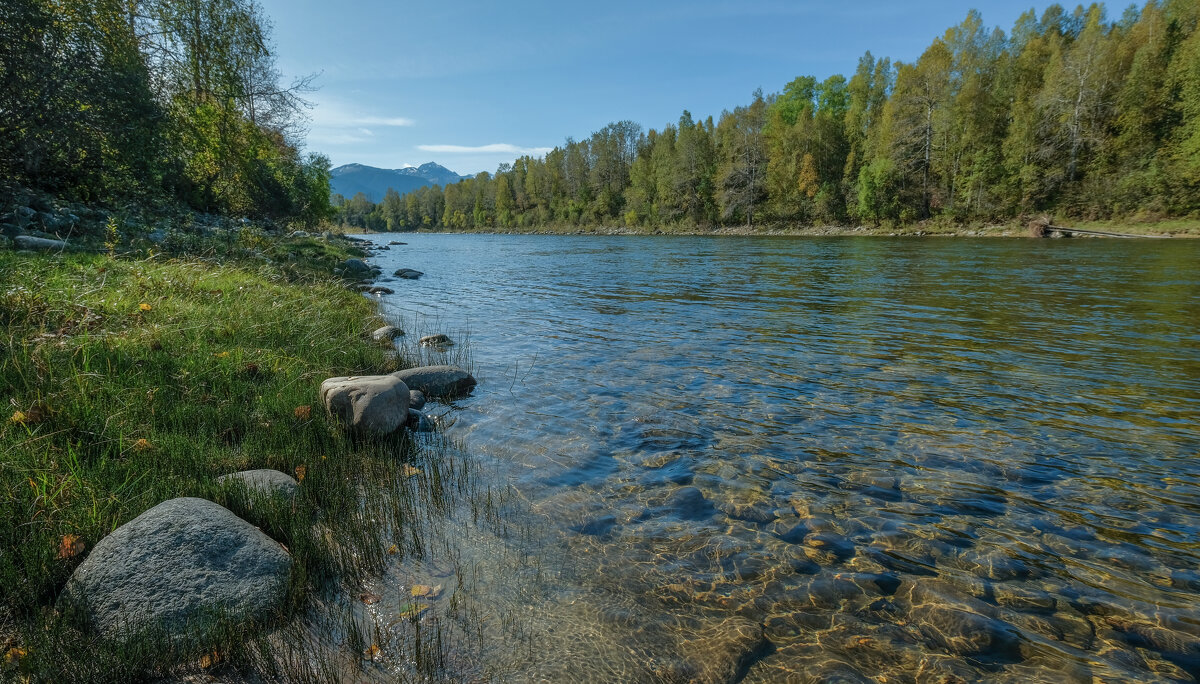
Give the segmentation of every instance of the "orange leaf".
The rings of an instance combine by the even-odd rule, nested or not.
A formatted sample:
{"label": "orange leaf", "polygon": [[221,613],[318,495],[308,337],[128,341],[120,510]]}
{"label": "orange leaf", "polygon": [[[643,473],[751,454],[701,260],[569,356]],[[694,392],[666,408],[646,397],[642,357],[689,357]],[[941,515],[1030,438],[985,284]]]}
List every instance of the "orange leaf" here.
{"label": "orange leaf", "polygon": [[61,539],[58,552],[58,559],[69,559],[81,553],[85,548],[85,544],[78,534],[71,533],[66,535]]}
{"label": "orange leaf", "polygon": [[139,309],[144,312],[148,312],[152,310],[152,306],[150,304],[142,302],[144,303],[139,304]]}
{"label": "orange leaf", "polygon": [[420,469],[407,464],[403,465],[403,473],[405,477],[413,477],[418,475],[422,472]]}
{"label": "orange leaf", "polygon": [[381,652],[380,648],[376,644],[372,643],[364,652],[364,658],[371,660],[378,660],[380,656]]}
{"label": "orange leaf", "polygon": [[13,647],[8,649],[5,655],[5,663],[11,665],[19,664],[20,660],[27,655],[27,650],[19,647]]}
{"label": "orange leaf", "polygon": [[305,478],[307,470],[306,465],[300,465],[295,468],[295,472],[296,478],[298,482],[302,482]]}
{"label": "orange leaf", "polygon": [[299,419],[303,420],[307,420],[311,418],[312,408],[310,405],[302,405],[296,407],[294,411],[294,416]]}
{"label": "orange leaf", "polygon": [[200,659],[199,663],[201,668],[207,669],[220,662],[220,656],[219,652],[214,650],[213,652],[204,654]]}
{"label": "orange leaf", "polygon": [[22,425],[29,422],[29,418],[23,411],[17,410],[11,415],[10,422],[16,424],[20,424]]}
{"label": "orange leaf", "polygon": [[397,545],[393,544],[387,550],[388,555],[394,555],[400,551]]}
{"label": "orange leaf", "polygon": [[144,438],[140,438],[134,443],[132,448],[136,451],[145,451],[149,450],[153,448],[150,442]]}

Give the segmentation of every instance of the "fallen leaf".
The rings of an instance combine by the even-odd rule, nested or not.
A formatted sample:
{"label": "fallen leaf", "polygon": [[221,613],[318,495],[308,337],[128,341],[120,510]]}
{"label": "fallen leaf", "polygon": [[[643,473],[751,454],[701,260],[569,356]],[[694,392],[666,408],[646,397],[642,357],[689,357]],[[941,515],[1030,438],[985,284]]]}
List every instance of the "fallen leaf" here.
{"label": "fallen leaf", "polygon": [[296,478],[298,482],[302,482],[305,478],[307,470],[306,465],[300,465],[295,468],[295,472]]}
{"label": "fallen leaf", "polygon": [[416,584],[411,587],[411,595],[414,597],[422,597],[431,599],[435,599],[441,595],[443,589],[442,585],[433,586],[420,584]]}
{"label": "fallen leaf", "polygon": [[230,352],[226,351],[221,351],[223,352],[214,353],[213,356],[217,358],[226,358],[230,356]]}
{"label": "fallen leaf", "polygon": [[414,603],[401,606],[399,610],[399,615],[401,618],[414,619],[418,617],[428,610],[431,606],[424,604],[417,604]]}
{"label": "fallen leaf", "polygon": [[299,419],[303,420],[307,420],[311,418],[312,408],[310,405],[302,405],[296,407],[294,410],[294,416]]}
{"label": "fallen leaf", "polygon": [[69,559],[81,553],[85,548],[85,544],[79,534],[70,533],[66,535],[61,539],[58,552],[58,559]]}
{"label": "fallen leaf", "polygon": [[378,594],[373,593],[369,592],[363,592],[359,597],[362,602],[367,605],[372,605],[379,602],[382,597]]}
{"label": "fallen leaf", "polygon": [[141,438],[135,441],[132,448],[136,451],[140,452],[149,450],[153,448],[150,442],[143,438]]}
{"label": "fallen leaf", "polygon": [[8,649],[5,655],[5,663],[9,665],[15,665],[19,664],[20,660],[27,655],[27,650],[19,647],[13,647]]}
{"label": "fallen leaf", "polygon": [[200,659],[199,662],[201,668],[207,669],[220,662],[220,656],[219,652],[214,650],[213,652],[204,654]]}
{"label": "fallen leaf", "polygon": [[144,312],[148,312],[152,310],[152,306],[149,304],[144,302],[139,305],[139,309]]}
{"label": "fallen leaf", "polygon": [[377,645],[373,643],[365,650],[363,655],[366,659],[374,661],[379,659],[381,654],[381,649]]}
{"label": "fallen leaf", "polygon": [[419,475],[422,471],[420,469],[407,464],[405,464],[402,471],[405,477],[413,477]]}
{"label": "fallen leaf", "polygon": [[397,545],[393,544],[387,550],[388,555],[394,555],[398,553],[399,549]]}
{"label": "fallen leaf", "polygon": [[208,292],[211,295],[218,296],[223,294],[223,291],[218,289],[215,289]]}
{"label": "fallen leaf", "polygon": [[251,362],[246,364],[243,368],[243,372],[249,376],[256,377],[261,374],[261,368],[255,363]]}
{"label": "fallen leaf", "polygon": [[28,417],[23,411],[17,410],[11,415],[10,422],[16,424],[20,424],[22,425],[28,422]]}

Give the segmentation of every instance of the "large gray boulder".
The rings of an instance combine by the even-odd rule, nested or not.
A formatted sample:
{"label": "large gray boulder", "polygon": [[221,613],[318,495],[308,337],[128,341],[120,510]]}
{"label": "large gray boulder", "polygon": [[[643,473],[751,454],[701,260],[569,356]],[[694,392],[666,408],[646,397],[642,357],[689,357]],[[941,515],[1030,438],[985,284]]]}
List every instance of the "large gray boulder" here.
{"label": "large gray boulder", "polygon": [[372,272],[371,267],[362,260],[355,258],[351,258],[344,260],[335,271],[348,278],[363,277],[368,277]]}
{"label": "large gray boulder", "polygon": [[436,365],[407,369],[391,374],[410,388],[418,390],[428,397],[454,398],[467,395],[478,382],[469,372],[455,366],[447,365]]}
{"label": "large gray boulder", "polygon": [[68,247],[68,243],[64,241],[38,237],[27,235],[18,235],[13,238],[16,248],[21,249],[45,251],[65,251]]}
{"label": "large gray boulder", "polygon": [[268,619],[281,603],[286,591],[291,563],[290,555],[280,544],[218,504],[198,498],[176,498],[159,504],[104,537],[69,578],[62,600],[83,610],[92,626],[105,636],[120,638],[146,629],[163,628],[173,639],[188,635],[206,617],[218,613],[235,620]]}
{"label": "large gray boulder", "polygon": [[256,469],[219,476],[216,480],[219,484],[240,484],[252,492],[267,495],[281,495],[289,498],[294,495],[298,487],[298,483],[293,477],[277,470],[269,469]]}
{"label": "large gray boulder", "polygon": [[410,390],[403,381],[394,375],[377,376],[356,376],[331,378],[324,381],[321,386],[322,399],[329,414],[339,419],[357,433],[370,436],[383,436],[391,433],[405,424],[408,418]]}

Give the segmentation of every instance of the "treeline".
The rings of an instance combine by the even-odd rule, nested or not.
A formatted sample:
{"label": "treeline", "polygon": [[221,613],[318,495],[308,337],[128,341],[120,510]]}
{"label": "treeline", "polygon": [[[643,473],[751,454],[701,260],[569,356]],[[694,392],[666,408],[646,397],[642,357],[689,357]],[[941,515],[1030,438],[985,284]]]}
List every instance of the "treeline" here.
{"label": "treeline", "polygon": [[510,165],[445,188],[424,188],[403,197],[391,192],[378,206],[356,196],[338,206],[342,221],[381,230],[515,228],[561,224],[631,226],[883,223],[940,218],[953,221],[1002,220],[1045,210],[1083,218],[1195,216],[1200,207],[1200,4],[1193,0],[1154,0],[1109,22],[1099,3],[1069,11],[1057,5],[1021,16],[1010,34],[986,27],[976,11],[935,41],[914,64],[863,56],[851,79],[799,77],[774,96],[756,93],[749,104],[700,121],[685,111],[676,124],[645,132],[633,122],[613,123],[584,140],[570,140],[542,158],[522,157]]}
{"label": "treeline", "polygon": [[79,201],[115,204],[129,201],[182,202],[196,210],[240,216],[313,221],[329,216],[329,163],[322,157],[300,153],[306,80],[283,86],[271,52],[268,21],[253,0],[4,0],[0,5],[0,195],[24,186]]}

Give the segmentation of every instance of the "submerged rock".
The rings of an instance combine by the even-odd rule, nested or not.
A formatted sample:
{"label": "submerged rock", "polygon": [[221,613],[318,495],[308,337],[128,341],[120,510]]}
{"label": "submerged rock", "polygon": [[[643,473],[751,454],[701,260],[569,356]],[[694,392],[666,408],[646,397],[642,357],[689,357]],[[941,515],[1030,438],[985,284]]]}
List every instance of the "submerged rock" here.
{"label": "submerged rock", "polygon": [[686,675],[682,680],[701,684],[715,684],[738,681],[747,668],[769,651],[770,645],[760,624],[741,617],[735,617],[701,632],[696,637],[681,644],[680,650],[685,663],[676,674]]}
{"label": "submerged rock", "polygon": [[396,292],[392,289],[387,287],[379,286],[373,286],[365,290],[370,294],[380,295],[381,294],[393,294]]}
{"label": "submerged rock", "polygon": [[428,397],[436,397],[455,398],[467,395],[477,384],[476,379],[468,372],[455,366],[447,365],[438,365],[413,368],[396,372],[391,375],[400,380],[411,389],[418,390]]}
{"label": "submerged rock", "polygon": [[669,496],[665,503],[665,508],[681,519],[698,520],[710,518],[716,513],[716,509],[697,487],[686,486],[677,490]]}
{"label": "submerged rock", "polygon": [[984,655],[1004,657],[1015,655],[1019,647],[1020,639],[1015,629],[1004,622],[970,611],[943,605],[921,605],[910,611],[910,623],[917,625],[924,636],[938,647],[960,656],[973,656]]}
{"label": "submerged rock", "polygon": [[292,477],[282,472],[271,469],[256,469],[219,476],[216,481],[221,484],[240,482],[250,491],[268,495],[279,495],[290,497],[294,495],[298,487],[298,482]]}
{"label": "submerged rock", "polygon": [[378,376],[356,376],[331,378],[324,381],[321,386],[322,399],[329,414],[339,419],[353,430],[363,435],[380,436],[390,434],[408,421],[409,389],[403,381],[394,375]]}
{"label": "submerged rock", "polygon": [[217,503],[197,498],[177,498],[158,504],[102,539],[69,579],[61,600],[83,610],[93,628],[108,637],[131,636],[144,629],[164,628],[173,640],[191,635],[204,618],[218,612],[237,620],[269,618],[283,601],[292,560],[282,546]]}
{"label": "submerged rock", "polygon": [[425,273],[412,269],[402,268],[395,271],[393,275],[404,279],[415,280],[420,278]]}

